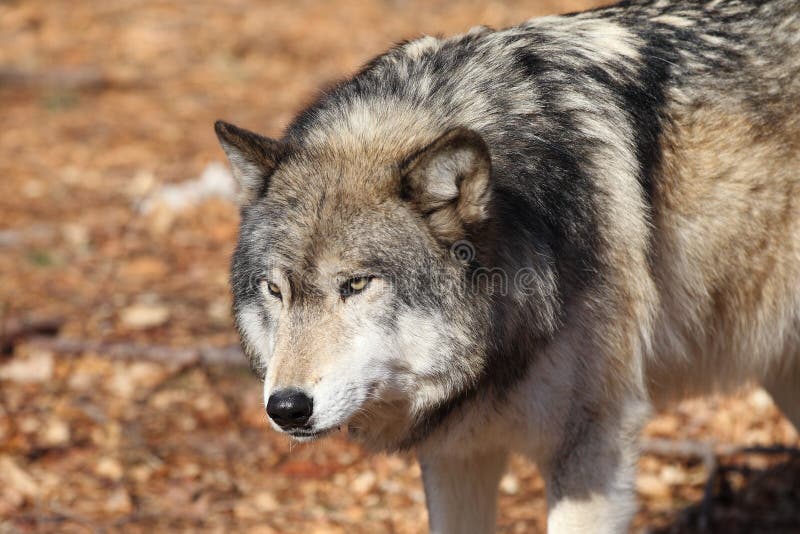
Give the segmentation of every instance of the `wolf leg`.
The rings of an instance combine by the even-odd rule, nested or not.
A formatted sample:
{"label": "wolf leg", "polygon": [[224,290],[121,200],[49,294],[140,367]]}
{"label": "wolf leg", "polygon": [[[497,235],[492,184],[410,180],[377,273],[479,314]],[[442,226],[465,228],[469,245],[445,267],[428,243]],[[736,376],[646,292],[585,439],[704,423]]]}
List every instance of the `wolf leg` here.
{"label": "wolf leg", "polygon": [[495,531],[497,489],[499,481],[505,469],[508,455],[505,451],[481,453],[463,457],[441,456],[423,456],[420,460],[428,510],[431,534],[487,534]]}
{"label": "wolf leg", "polygon": [[556,456],[541,466],[545,477],[548,499],[548,534],[613,534],[627,532],[629,523],[635,511],[635,473],[638,454],[636,443],[638,436],[639,423],[623,425],[618,422],[583,422],[583,428],[574,435],[570,445],[565,443]]}

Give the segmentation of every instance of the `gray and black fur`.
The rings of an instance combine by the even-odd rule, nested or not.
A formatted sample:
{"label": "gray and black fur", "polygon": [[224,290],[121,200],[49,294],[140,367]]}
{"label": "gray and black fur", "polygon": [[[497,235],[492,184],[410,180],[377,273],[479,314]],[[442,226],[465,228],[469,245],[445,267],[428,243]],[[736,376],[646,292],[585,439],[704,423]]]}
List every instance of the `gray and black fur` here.
{"label": "gray and black fur", "polygon": [[[438,458],[458,439],[481,441],[478,451],[504,449],[493,440],[476,437],[496,414],[509,414],[499,427],[552,429],[553,439],[539,440],[530,455],[544,464],[553,502],[569,502],[550,522],[554,530],[581,523],[584,511],[573,502],[597,494],[613,505],[616,493],[624,493],[635,437],[648,405],[679,395],[758,379],[779,398],[786,387],[769,369],[800,377],[800,290],[787,290],[800,271],[800,207],[800,3],[796,0],[633,1],[587,12],[537,19],[498,32],[482,26],[446,40],[428,37],[400,44],[367,64],[358,74],[325,92],[292,122],[279,142],[221,123],[216,129],[245,190],[240,239],[231,267],[235,312],[246,350],[259,370],[269,366],[239,312],[260,306],[264,295],[256,282],[268,276],[267,256],[287,267],[299,324],[311,329],[325,289],[297,273],[318,270],[318,257],[339,254],[371,277],[392,280],[392,295],[377,318],[381,331],[396,332],[399,317],[429,313],[448,316],[454,333],[437,339],[444,357],[419,384],[444,383],[428,403],[398,417],[400,433],[384,440],[361,428],[377,448],[419,448],[436,487],[439,473],[426,458]],[[457,196],[437,200],[419,175],[438,150],[464,158],[452,160]],[[738,341],[759,356],[730,365],[734,371],[692,381],[678,378],[695,366],[711,372]],[[515,273],[528,271],[525,288],[499,294],[475,274],[490,271]],[[587,449],[613,458],[594,480],[578,483],[570,467],[584,458]],[[601,512],[600,528],[621,529],[629,516],[625,508]],[[432,513],[432,526],[447,531],[455,524],[444,498]],[[747,331],[740,316],[780,317],[780,326]],[[468,243],[468,258],[453,258],[453,247]],[[760,169],[744,176],[737,157]],[[479,177],[484,164],[489,171],[486,192]],[[703,207],[704,197],[710,210],[723,209],[716,220]],[[273,319],[266,310],[260,319],[268,330]],[[761,293],[748,287],[752,279],[761,279]],[[554,415],[543,415],[552,397]],[[753,264],[737,263],[744,252]],[[603,443],[590,450],[585,442]]]}

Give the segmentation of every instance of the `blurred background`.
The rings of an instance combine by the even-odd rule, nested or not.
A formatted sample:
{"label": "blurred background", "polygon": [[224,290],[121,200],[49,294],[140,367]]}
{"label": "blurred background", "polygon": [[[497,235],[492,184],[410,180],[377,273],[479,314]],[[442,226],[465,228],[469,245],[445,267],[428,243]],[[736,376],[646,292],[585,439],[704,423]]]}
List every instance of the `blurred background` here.
{"label": "blurred background", "polygon": [[[319,88],[341,78],[396,41],[425,34],[461,32],[476,24],[504,27],[535,16],[596,6],[589,0],[468,1],[374,0],[308,1],[2,0],[0,4],[0,532],[177,531],[366,533],[423,531],[427,520],[418,469],[410,456],[367,456],[340,435],[312,445],[293,445],[267,428],[259,384],[244,365],[230,319],[227,269],[238,226],[233,186],[211,126],[218,117],[275,137]],[[634,524],[638,532],[800,532],[800,466],[788,447],[798,446],[798,435],[761,390],[747,390],[734,397],[685,402],[648,425],[637,485],[641,507]],[[546,506],[542,481],[533,466],[517,458],[500,486],[500,532],[544,532]],[[743,453],[738,446],[763,447]]]}

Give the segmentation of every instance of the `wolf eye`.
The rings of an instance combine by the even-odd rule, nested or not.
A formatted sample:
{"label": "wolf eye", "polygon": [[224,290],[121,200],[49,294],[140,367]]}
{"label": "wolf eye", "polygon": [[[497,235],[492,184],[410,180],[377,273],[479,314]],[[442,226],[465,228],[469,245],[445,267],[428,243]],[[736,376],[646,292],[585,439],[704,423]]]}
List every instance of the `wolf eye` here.
{"label": "wolf eye", "polygon": [[266,281],[262,281],[262,287],[266,286],[267,290],[269,294],[277,298],[282,298],[280,288],[274,283]]}
{"label": "wolf eye", "polygon": [[365,276],[352,278],[344,282],[339,288],[340,294],[343,298],[362,292],[368,285],[371,280],[371,277]]}

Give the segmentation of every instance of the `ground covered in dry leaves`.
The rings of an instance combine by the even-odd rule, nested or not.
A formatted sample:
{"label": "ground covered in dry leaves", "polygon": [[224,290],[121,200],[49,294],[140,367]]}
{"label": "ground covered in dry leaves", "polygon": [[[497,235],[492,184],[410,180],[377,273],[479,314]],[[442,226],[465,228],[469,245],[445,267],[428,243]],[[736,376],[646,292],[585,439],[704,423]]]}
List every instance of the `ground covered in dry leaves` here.
{"label": "ground covered in dry leaves", "polygon": [[[412,533],[423,531],[426,519],[418,469],[410,457],[368,457],[342,437],[297,447],[267,429],[258,383],[245,368],[227,363],[231,352],[213,350],[236,344],[229,316],[227,265],[236,232],[237,214],[226,185],[211,124],[219,117],[275,136],[316,90],[349,72],[394,41],[424,33],[453,33],[479,23],[502,27],[530,16],[585,7],[585,0],[524,2],[314,1],[203,0],[190,3],[152,0],[85,1],[0,1],[0,341],[0,532],[181,531]],[[703,461],[702,443],[797,447],[798,436],[761,390],[750,390],[734,398],[687,402],[653,420],[645,435],[661,446],[643,457],[637,484],[641,506],[635,529],[668,532],[800,532],[800,468],[796,456],[774,450],[726,455],[717,462]],[[501,485],[499,524],[502,532],[544,532],[544,486],[534,467],[516,458]],[[198,346],[212,356],[196,364]]]}

